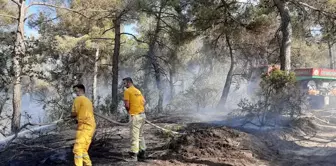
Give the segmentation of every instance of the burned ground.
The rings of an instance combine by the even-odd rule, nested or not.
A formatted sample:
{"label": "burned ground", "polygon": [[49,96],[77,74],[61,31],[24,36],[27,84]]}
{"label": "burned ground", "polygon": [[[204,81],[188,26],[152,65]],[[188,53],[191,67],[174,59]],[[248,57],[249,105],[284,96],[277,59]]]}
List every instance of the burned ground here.
{"label": "burned ground", "polygon": [[[232,129],[225,127],[212,125],[201,123],[191,123],[187,125],[176,127],[178,124],[165,123],[161,120],[160,124],[156,119],[158,125],[169,128],[180,128],[181,136],[175,136],[169,133],[162,132],[151,126],[147,125],[145,131],[148,149],[148,161],[138,163],[138,165],[183,165],[187,164],[214,165],[244,165],[247,163],[261,163],[253,155],[249,142],[251,138],[248,134]],[[21,140],[20,144],[14,145],[1,154],[1,165],[69,165],[73,162],[72,155],[72,149],[74,130],[65,131],[44,136],[31,140]],[[97,130],[97,134],[90,148],[90,155],[95,165],[134,165],[134,163],[126,162],[128,146],[129,145],[128,134],[129,132],[127,127],[113,127],[109,129],[101,129]]]}
{"label": "burned ground", "polygon": [[[89,152],[94,165],[160,165],[226,165],[309,165],[335,165],[336,148],[335,136],[336,127],[332,124],[323,124],[308,118],[297,121],[283,128],[265,130],[236,128],[232,128],[222,125],[209,123],[195,122],[186,123],[185,119],[182,121],[176,120],[172,121],[171,115],[166,122],[164,117],[153,120],[157,125],[171,129],[177,130],[183,134],[179,136],[174,135],[171,133],[163,132],[149,125],[145,125],[145,132],[148,148],[148,159],[144,162],[132,163],[126,161],[128,153],[129,139],[129,129],[124,126],[117,126],[98,129]],[[21,140],[0,154],[0,165],[18,165],[22,166],[29,165],[72,165],[73,159],[72,148],[74,141],[75,130],[69,128],[36,138]],[[183,119],[180,116],[175,119]]]}
{"label": "burned ground", "polygon": [[198,161],[204,161],[202,163],[208,165],[245,165],[248,163],[254,165],[262,165],[263,163],[257,159],[257,152],[251,143],[255,138],[249,134],[245,133],[229,128],[221,126],[216,126],[204,124],[192,124],[186,128],[186,134],[171,141],[170,146],[170,152],[166,155],[161,157],[173,160],[176,159],[180,161],[194,161],[195,164]]}

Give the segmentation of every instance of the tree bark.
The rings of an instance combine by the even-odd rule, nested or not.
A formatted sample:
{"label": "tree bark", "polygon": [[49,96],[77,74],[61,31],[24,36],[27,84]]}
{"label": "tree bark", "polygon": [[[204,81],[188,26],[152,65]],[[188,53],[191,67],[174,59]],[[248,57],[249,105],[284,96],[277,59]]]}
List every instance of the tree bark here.
{"label": "tree bark", "polygon": [[156,81],[157,88],[159,91],[159,96],[157,108],[158,113],[164,112],[163,111],[163,89],[161,79],[161,71],[159,65],[159,64],[155,55],[155,52],[156,44],[160,30],[160,26],[162,11],[162,6],[161,4],[160,10],[157,17],[156,28],[152,37],[151,38],[149,45],[148,57],[151,64],[153,66],[155,79]]}
{"label": "tree bark", "polygon": [[21,59],[25,54],[24,33],[24,21],[26,13],[25,8],[26,0],[21,0],[19,1],[20,5],[18,5],[19,9],[19,15],[17,27],[15,46],[14,50],[13,63],[13,75],[14,73],[13,80],[13,100],[12,98],[13,110],[12,121],[11,130],[13,133],[17,131],[20,127],[21,113],[21,96],[22,98],[21,89],[21,69],[22,69],[20,61]]}
{"label": "tree bark", "polygon": [[[175,90],[174,81],[176,80],[174,80],[176,72],[176,53],[174,50],[174,53],[173,51],[170,59],[171,67],[169,71],[169,78],[170,94],[170,100],[172,100],[174,98],[175,94]],[[178,48],[174,49],[177,50],[177,49]]]}
{"label": "tree bark", "polygon": [[332,50],[333,46],[333,45],[329,40],[328,42],[328,48],[330,60],[330,68],[332,69],[336,68],[334,66],[334,58]]}
{"label": "tree bark", "polygon": [[279,57],[281,66],[281,70],[288,71],[292,70],[291,69],[291,48],[292,28],[290,15],[290,12],[288,6],[288,2],[284,2],[283,0],[274,0],[274,2],[276,6],[279,11],[281,18],[281,26],[280,28],[282,35],[281,43],[280,48],[280,55]]}
{"label": "tree bark", "polygon": [[95,58],[94,69],[93,78],[92,93],[92,98],[94,106],[98,106],[96,104],[98,100],[97,99],[97,86],[98,70],[98,66],[99,52],[99,48],[97,48],[96,51]]}
{"label": "tree bark", "polygon": [[226,79],[223,91],[222,90],[222,95],[220,101],[217,106],[217,108],[222,108],[223,105],[224,107],[227,101],[227,98],[229,94],[232,81],[233,77],[233,73],[235,69],[236,60],[233,54],[233,49],[231,44],[231,40],[229,35],[226,35],[226,42],[229,49],[230,59],[230,66]]}
{"label": "tree bark", "polygon": [[151,58],[151,63],[154,69],[154,72],[157,89],[159,90],[159,96],[157,108],[157,110],[160,114],[163,110],[163,89],[161,81],[161,77],[159,65],[155,57],[154,51],[155,47],[155,42],[154,44],[150,46],[148,56],[149,54],[150,60]]}
{"label": "tree bark", "polygon": [[187,27],[188,20],[187,19],[183,13],[183,8],[184,2],[180,1],[179,0],[179,4],[174,8],[177,14],[178,14],[179,26],[179,30],[177,34],[174,33],[173,35],[177,35],[174,39],[174,50],[172,50],[172,53],[170,59],[171,67],[169,73],[170,71],[170,100],[172,100],[175,96],[175,86],[174,84],[177,76],[176,76],[178,65],[179,65],[177,53],[179,50],[180,46],[181,46],[183,41],[185,41],[185,30]]}
{"label": "tree bark", "polygon": [[144,67],[144,79],[143,84],[144,90],[143,88],[144,93],[143,91],[144,96],[146,99],[146,105],[151,105],[151,100],[148,98],[145,97],[149,96],[150,92],[150,88],[149,86],[151,78],[151,69],[150,65],[151,63],[149,59],[150,58],[146,58],[144,64],[143,69]]}
{"label": "tree bark", "polygon": [[121,35],[120,31],[121,25],[121,18],[120,16],[113,20],[113,21],[115,29],[114,49],[113,57],[112,58],[113,62],[112,67],[112,110],[110,111],[114,112],[117,110],[118,102],[118,73],[119,69],[118,65],[119,63],[120,45],[120,41]]}

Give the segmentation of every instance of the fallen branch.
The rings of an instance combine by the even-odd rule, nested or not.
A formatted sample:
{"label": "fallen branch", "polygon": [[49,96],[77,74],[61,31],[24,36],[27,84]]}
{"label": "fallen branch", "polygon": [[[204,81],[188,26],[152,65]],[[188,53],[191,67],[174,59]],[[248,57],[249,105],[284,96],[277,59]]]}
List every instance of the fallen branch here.
{"label": "fallen branch", "polygon": [[254,123],[251,121],[245,121],[244,123],[240,125],[240,127],[244,127],[248,124],[250,124],[260,128],[264,126],[262,125],[261,125]]}
{"label": "fallen branch", "polygon": [[314,119],[322,122],[327,124],[331,124],[330,123],[328,120],[324,120],[320,118],[319,118],[316,116],[312,114],[310,114],[306,116],[302,116],[301,118],[314,118]]}
{"label": "fallen branch", "polygon": [[28,124],[25,124],[21,127],[20,128],[17,132],[16,131],[13,137],[12,135],[12,138],[6,143],[7,147],[6,145],[4,151],[8,148],[11,143],[16,139],[21,131],[22,130],[29,126],[33,126],[35,124],[30,123],[26,123]]}
{"label": "fallen branch", "polygon": [[29,149],[37,148],[49,150],[55,150],[53,149],[45,146],[33,145],[27,145],[19,143],[14,143],[14,144],[22,146],[26,148],[31,148]]}
{"label": "fallen branch", "polygon": [[[20,128],[15,134],[8,137],[0,141],[0,145],[3,145],[3,150],[0,151],[0,153],[6,151],[11,143],[18,137],[22,137],[20,136],[27,134],[29,132],[39,131],[44,129],[50,127],[56,126],[57,123],[62,122],[67,120],[69,119],[61,119],[51,123],[44,123],[40,124],[30,123],[25,124],[21,127]],[[22,132],[20,131],[28,127],[29,126],[41,126],[30,130],[22,131]]]}

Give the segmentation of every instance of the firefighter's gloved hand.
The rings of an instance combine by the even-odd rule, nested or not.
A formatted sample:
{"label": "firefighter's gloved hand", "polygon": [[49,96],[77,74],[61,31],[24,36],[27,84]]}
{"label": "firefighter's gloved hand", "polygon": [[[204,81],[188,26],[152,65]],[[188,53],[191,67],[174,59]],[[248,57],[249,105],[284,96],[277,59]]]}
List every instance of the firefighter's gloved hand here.
{"label": "firefighter's gloved hand", "polygon": [[70,124],[74,124],[72,123],[78,124],[78,120],[75,118],[69,118],[68,121]]}
{"label": "firefighter's gloved hand", "polygon": [[73,123],[78,124],[78,120],[76,119],[72,119],[71,123]]}

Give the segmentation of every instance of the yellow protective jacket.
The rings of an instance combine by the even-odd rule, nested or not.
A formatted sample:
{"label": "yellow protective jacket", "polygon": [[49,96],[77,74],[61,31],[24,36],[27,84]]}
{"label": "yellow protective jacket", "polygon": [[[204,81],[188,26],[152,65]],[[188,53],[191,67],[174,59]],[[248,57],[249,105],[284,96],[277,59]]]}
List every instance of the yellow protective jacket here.
{"label": "yellow protective jacket", "polygon": [[84,124],[92,127],[95,128],[96,126],[93,110],[93,106],[92,103],[87,97],[83,96],[79,96],[75,98],[72,108],[72,112],[75,112],[77,116],[76,117],[76,118],[78,122],[78,128],[80,125],[84,125]]}
{"label": "yellow protective jacket", "polygon": [[130,106],[129,114],[133,116],[133,115],[137,115],[143,112],[144,112],[144,108],[145,100],[142,94],[138,89],[133,86],[130,87],[124,91],[124,100],[129,102],[129,108]]}
{"label": "yellow protective jacket", "polygon": [[78,126],[77,128],[75,144],[73,149],[75,165],[77,166],[88,165],[92,165],[91,162],[90,158],[88,154],[88,150],[92,140],[96,127],[96,125],[93,111],[93,107],[92,103],[87,97],[83,96],[79,96],[75,98],[72,109],[72,112],[76,113],[76,118],[78,122]]}

